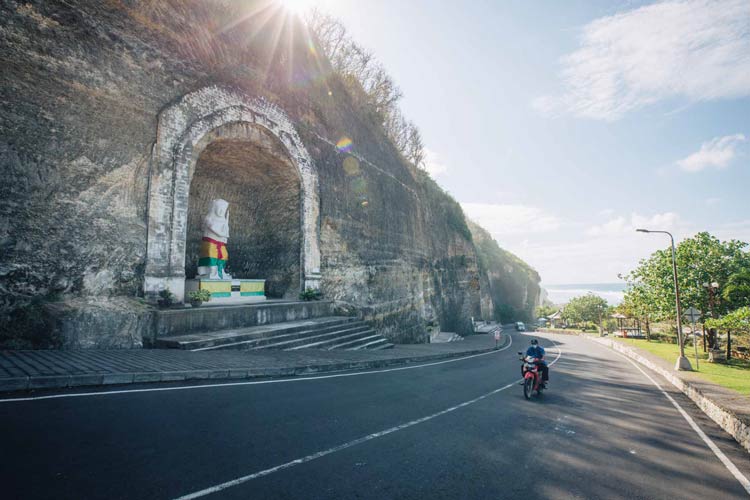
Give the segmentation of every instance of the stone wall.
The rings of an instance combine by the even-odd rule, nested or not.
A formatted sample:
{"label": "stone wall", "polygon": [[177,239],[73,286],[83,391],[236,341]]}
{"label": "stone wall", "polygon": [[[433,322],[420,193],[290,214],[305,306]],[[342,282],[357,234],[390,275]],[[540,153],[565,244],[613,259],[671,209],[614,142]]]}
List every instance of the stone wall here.
{"label": "stone wall", "polygon": [[[141,343],[128,332],[138,331],[140,321],[123,313],[123,298],[143,296],[149,221],[149,199],[160,113],[187,95],[201,95],[200,88],[231,89],[230,94],[284,112],[309,155],[317,181],[316,228],[320,249],[321,290],[342,308],[359,310],[393,341],[424,341],[427,321],[438,321],[443,330],[466,333],[470,317],[480,315],[480,277],[476,255],[459,207],[430,180],[406,164],[385,137],[379,116],[348,95],[326,61],[310,49],[310,42],[298,25],[285,23],[292,32],[272,37],[284,12],[262,12],[270,21],[264,24],[244,15],[254,8],[253,2],[196,1],[59,1],[17,2],[4,0],[0,6],[0,165],[5,178],[0,188],[0,290],[2,294],[0,344],[15,347],[137,347]],[[96,302],[125,319],[112,322],[114,331],[79,340],[80,327]],[[211,107],[211,100],[190,104]],[[291,136],[281,138],[288,147]]]}

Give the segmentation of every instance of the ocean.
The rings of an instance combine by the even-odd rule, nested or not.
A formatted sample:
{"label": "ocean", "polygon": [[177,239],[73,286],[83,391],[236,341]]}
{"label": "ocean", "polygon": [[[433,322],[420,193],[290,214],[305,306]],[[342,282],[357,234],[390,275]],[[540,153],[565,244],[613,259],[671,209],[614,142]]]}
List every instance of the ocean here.
{"label": "ocean", "polygon": [[552,284],[548,285],[543,283],[542,286],[547,292],[549,300],[558,306],[566,303],[572,298],[592,293],[605,299],[611,305],[617,305],[622,302],[626,284],[622,283],[573,284]]}

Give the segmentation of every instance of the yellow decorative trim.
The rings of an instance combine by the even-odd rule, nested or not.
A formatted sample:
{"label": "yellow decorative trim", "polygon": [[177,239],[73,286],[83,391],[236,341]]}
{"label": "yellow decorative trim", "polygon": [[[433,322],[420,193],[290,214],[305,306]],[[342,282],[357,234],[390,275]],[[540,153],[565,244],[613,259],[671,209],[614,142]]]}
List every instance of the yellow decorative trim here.
{"label": "yellow decorative trim", "polygon": [[231,293],[232,284],[231,281],[200,281],[200,289],[208,291],[212,293]]}
{"label": "yellow decorative trim", "polygon": [[240,292],[264,292],[264,281],[240,281]]}

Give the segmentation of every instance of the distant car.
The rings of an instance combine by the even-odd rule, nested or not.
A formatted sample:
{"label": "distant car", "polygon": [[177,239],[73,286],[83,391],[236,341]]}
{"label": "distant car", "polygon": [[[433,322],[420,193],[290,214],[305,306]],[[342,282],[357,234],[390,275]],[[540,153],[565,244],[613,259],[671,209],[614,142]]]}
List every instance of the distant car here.
{"label": "distant car", "polygon": [[516,330],[519,331],[526,331],[526,327],[524,323],[522,322],[516,322]]}

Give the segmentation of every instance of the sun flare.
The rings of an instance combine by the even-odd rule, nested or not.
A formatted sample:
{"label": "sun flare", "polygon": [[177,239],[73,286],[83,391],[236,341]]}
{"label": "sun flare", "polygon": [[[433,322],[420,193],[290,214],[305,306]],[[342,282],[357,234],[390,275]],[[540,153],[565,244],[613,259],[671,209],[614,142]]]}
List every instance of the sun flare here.
{"label": "sun flare", "polygon": [[279,0],[281,5],[286,9],[296,14],[302,14],[314,6],[315,0]]}

